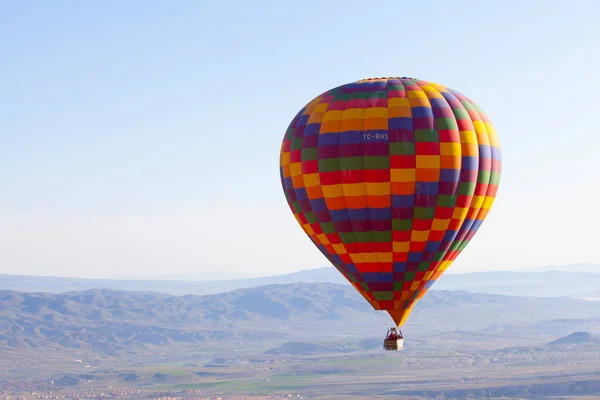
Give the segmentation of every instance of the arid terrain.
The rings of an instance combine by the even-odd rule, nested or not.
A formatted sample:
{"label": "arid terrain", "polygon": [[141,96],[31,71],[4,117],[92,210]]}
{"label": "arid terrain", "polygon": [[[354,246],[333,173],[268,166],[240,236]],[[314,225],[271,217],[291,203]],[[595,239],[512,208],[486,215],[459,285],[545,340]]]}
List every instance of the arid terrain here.
{"label": "arid terrain", "polygon": [[382,338],[391,320],[384,313],[373,311],[349,285],[324,282],[273,284],[202,296],[161,294],[156,292],[97,289],[58,293],[0,291],[0,398],[55,398],[188,399],[229,398],[266,399],[278,396],[301,398],[415,398],[533,398],[594,398],[581,396],[600,396],[600,302],[566,297],[540,297],[510,296],[461,290],[432,290],[418,305],[404,331],[407,345],[403,351],[390,353],[381,350]]}

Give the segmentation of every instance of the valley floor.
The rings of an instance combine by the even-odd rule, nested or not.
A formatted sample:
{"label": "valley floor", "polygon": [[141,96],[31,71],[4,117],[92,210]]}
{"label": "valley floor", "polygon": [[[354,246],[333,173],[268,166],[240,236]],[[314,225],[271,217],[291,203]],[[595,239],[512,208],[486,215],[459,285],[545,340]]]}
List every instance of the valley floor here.
{"label": "valley floor", "polygon": [[429,349],[412,349],[402,352],[365,351],[346,354],[325,354],[298,356],[286,355],[267,355],[259,351],[222,358],[227,353],[199,354],[175,353],[156,355],[154,360],[120,365],[95,360],[94,365],[63,366],[61,370],[55,370],[59,364],[49,363],[44,374],[41,370],[35,377],[24,379],[0,380],[0,394],[22,399],[63,398],[175,399],[273,399],[277,398],[356,399],[380,398],[409,399],[462,399],[466,398],[583,399],[600,398],[600,348],[595,347],[584,349],[575,347],[540,350],[537,356],[528,348],[489,351],[477,350],[470,353],[458,350],[436,351]]}

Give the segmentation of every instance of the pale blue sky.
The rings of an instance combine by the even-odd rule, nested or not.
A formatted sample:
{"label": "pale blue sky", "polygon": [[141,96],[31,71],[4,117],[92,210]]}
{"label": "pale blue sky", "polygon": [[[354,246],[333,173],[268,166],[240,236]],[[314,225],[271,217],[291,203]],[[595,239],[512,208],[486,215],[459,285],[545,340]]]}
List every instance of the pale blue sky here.
{"label": "pale blue sky", "polygon": [[225,278],[277,274],[327,265],[327,261],[304,235],[285,203],[279,181],[278,156],[283,133],[294,114],[315,95],[340,84],[374,76],[412,76],[445,84],[470,96],[486,111],[497,129],[503,150],[504,170],[498,198],[486,222],[450,271],[519,268],[575,262],[600,262],[599,202],[600,94],[600,2],[594,0],[560,1],[312,1],[294,2],[272,1],[22,1],[0,4],[0,273],[101,277],[124,276],[188,276]]}

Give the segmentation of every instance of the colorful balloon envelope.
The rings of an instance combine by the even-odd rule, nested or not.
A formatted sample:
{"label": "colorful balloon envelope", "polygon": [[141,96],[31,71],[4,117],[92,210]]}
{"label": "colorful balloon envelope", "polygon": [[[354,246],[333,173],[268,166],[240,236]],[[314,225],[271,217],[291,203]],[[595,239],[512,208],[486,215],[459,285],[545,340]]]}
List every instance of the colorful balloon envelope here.
{"label": "colorful balloon envelope", "polygon": [[280,155],[280,174],[285,196],[298,223],[316,246],[376,310],[386,310],[398,326],[402,326],[418,301],[453,262],[473,237],[488,214],[496,196],[501,175],[501,152],[494,127],[480,107],[466,96],[445,86],[412,78],[395,77],[366,79],[336,87],[318,96],[303,107],[293,119],[285,134]]}

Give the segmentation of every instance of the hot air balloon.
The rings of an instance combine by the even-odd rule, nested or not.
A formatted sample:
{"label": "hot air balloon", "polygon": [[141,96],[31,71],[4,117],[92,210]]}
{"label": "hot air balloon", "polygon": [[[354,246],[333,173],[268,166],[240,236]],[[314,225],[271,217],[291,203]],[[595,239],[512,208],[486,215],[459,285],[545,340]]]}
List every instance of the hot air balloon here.
{"label": "hot air balloon", "polygon": [[408,77],[364,79],[336,87],[317,96],[300,110],[290,123],[284,137],[280,154],[280,176],[286,199],[298,223],[318,249],[376,310],[385,310],[397,325],[389,331],[383,346],[388,350],[397,350],[403,347],[402,327],[415,305],[453,262],[473,237],[488,214],[496,196],[501,174],[501,151],[494,127],[480,107],[465,95],[443,85]]}

